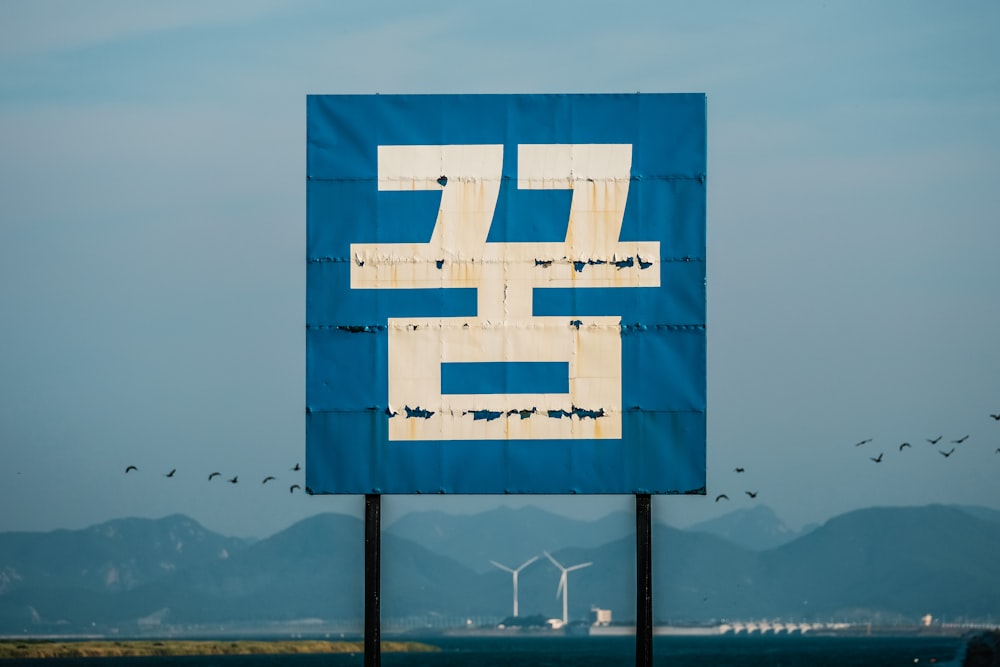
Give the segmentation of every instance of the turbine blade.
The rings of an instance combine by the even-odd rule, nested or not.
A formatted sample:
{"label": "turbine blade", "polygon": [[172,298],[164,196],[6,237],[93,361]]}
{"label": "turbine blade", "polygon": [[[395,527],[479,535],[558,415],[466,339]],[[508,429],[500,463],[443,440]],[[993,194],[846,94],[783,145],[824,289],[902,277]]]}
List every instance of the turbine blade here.
{"label": "turbine blade", "polygon": [[543,551],[543,553],[548,559],[561,570],[565,570],[565,568],[547,551]]}
{"label": "turbine blade", "polygon": [[584,568],[592,565],[594,563],[590,562],[586,562],[586,563],[575,565],[565,569],[567,572],[576,570]]}
{"label": "turbine blade", "polygon": [[513,573],[515,572],[514,570],[504,565],[492,560],[488,561],[496,567],[505,571]]}
{"label": "turbine blade", "polygon": [[522,564],[517,568],[517,572],[523,569],[537,560],[538,560],[539,556],[535,555],[537,556],[534,556],[530,559]]}

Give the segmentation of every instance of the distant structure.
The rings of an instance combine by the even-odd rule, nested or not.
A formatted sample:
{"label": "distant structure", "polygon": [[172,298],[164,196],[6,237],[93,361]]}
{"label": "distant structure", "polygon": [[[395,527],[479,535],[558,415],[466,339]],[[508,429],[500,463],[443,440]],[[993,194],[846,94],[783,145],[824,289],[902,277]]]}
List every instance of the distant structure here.
{"label": "distant structure", "polygon": [[535,556],[514,569],[497,562],[490,559],[491,564],[500,569],[511,573],[513,584],[513,617],[518,617],[518,576],[519,572],[537,560],[539,556]]}
{"label": "distant structure", "polygon": [[930,627],[933,622],[933,618],[931,614],[926,614],[921,618],[921,623],[923,627]]}
{"label": "distant structure", "polygon": [[602,609],[592,605],[591,610],[591,626],[605,627],[610,625],[612,621],[612,611],[609,609]]}

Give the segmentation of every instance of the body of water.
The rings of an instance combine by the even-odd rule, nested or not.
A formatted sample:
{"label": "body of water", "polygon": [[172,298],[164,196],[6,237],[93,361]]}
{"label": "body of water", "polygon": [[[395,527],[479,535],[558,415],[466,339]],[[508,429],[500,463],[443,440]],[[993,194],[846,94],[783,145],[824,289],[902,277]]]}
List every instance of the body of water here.
{"label": "body of water", "polygon": [[[658,637],[654,639],[654,665],[665,667],[870,667],[951,665],[962,645],[962,639],[950,637],[792,637]],[[634,667],[634,637],[580,638],[434,638],[419,640],[442,648],[438,653],[382,654],[382,665],[388,667]],[[118,667],[153,667],[171,665],[192,667],[362,667],[363,654],[350,655],[218,656],[3,661],[0,665],[68,666],[108,664]]]}

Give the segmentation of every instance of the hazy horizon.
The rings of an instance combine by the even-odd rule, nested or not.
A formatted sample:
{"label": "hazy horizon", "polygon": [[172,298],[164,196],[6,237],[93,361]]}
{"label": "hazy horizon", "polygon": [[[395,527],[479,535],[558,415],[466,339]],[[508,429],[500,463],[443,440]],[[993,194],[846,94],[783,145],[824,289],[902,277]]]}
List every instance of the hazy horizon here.
{"label": "hazy horizon", "polygon": [[[624,501],[589,512],[585,508],[568,505],[550,507],[519,497],[509,497],[513,502],[493,502],[491,496],[478,497],[490,503],[488,507],[479,509],[461,508],[454,501],[442,503],[441,507],[416,507],[403,496],[383,496],[381,528],[386,532],[407,515],[436,512],[455,517],[479,515],[502,509],[516,510],[534,508],[571,520],[586,522],[598,521],[614,515],[621,515],[625,525],[632,529],[631,524],[634,520],[634,498],[630,496],[615,496],[616,500]],[[801,524],[792,523],[769,505],[758,503],[716,512],[707,516],[697,517],[692,514],[653,512],[652,522],[683,530],[696,529],[704,523],[762,509],[771,513],[795,535],[823,526],[831,519],[858,511],[885,509],[917,508],[938,505],[960,508],[981,508],[999,511],[982,504],[943,503],[929,502],[924,504],[880,505],[854,508]],[[116,521],[136,519],[154,521],[165,520],[172,516],[186,516],[212,532],[227,537],[256,540],[267,539],[298,523],[325,513],[341,514],[363,520],[363,500],[358,497],[358,507],[328,509],[292,518],[286,525],[278,525],[266,533],[247,533],[235,532],[211,520],[204,520],[195,513],[177,512],[146,516],[130,515],[111,516],[78,526],[59,526],[41,529],[0,530],[0,533],[11,532],[45,533],[64,530],[77,531]]]}

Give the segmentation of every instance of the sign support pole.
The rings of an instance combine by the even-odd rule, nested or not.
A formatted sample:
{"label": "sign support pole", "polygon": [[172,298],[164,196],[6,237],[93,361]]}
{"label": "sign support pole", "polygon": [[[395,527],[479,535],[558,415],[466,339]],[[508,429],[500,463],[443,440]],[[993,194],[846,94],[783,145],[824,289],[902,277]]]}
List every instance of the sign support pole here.
{"label": "sign support pole", "polygon": [[365,618],[364,641],[364,667],[381,667],[380,622],[380,528],[381,494],[365,494],[365,603],[364,614]]}
{"label": "sign support pole", "polygon": [[652,640],[653,620],[652,601],[651,498],[650,494],[636,494],[636,569],[637,573],[636,626],[636,667],[652,667],[653,661]]}

